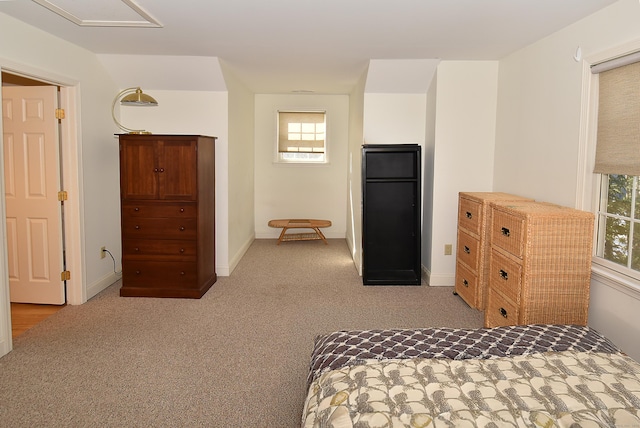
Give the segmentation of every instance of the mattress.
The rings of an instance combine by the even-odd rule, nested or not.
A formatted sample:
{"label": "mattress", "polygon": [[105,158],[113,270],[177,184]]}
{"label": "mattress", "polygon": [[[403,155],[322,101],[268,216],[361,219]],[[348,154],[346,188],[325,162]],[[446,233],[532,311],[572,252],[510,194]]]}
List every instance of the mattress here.
{"label": "mattress", "polygon": [[315,340],[308,377],[308,391],[302,416],[302,427],[342,428],[487,426],[560,427],[640,426],[640,364],[622,353],[610,340],[589,327],[569,325],[529,325],[476,329],[435,328],[372,330],[344,330],[318,336]]}

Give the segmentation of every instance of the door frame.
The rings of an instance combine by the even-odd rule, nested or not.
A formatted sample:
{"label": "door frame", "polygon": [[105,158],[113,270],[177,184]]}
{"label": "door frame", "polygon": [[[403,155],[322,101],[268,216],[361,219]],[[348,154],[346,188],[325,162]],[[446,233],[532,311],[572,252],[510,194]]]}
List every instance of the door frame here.
{"label": "door frame", "polygon": [[[81,147],[79,138],[81,134],[79,111],[80,99],[79,81],[73,79],[19,64],[10,64],[0,61],[0,72],[5,72],[60,87],[60,98],[59,107],[65,110],[66,119],[62,120],[60,126],[60,165],[62,169],[62,183],[69,196],[68,200],[64,202],[64,224],[63,237],[65,244],[65,256],[67,269],[71,275],[71,279],[66,281],[67,304],[78,305],[87,302],[86,279],[83,261],[84,247],[83,242],[84,228],[81,156]],[[7,252],[6,217],[6,205],[4,196],[0,200],[0,357],[13,349],[12,337]],[[4,195],[4,167],[3,150],[0,150],[0,189]],[[0,120],[0,137],[2,134],[2,120]]]}

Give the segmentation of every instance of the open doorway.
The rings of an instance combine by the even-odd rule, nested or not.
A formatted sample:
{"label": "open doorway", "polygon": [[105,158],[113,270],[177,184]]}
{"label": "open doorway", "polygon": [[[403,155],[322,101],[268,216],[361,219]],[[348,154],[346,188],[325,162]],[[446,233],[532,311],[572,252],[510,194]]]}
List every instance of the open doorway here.
{"label": "open doorway", "polygon": [[37,304],[11,303],[11,314],[12,338],[14,339],[65,307],[67,305],[45,305]]}
{"label": "open doorway", "polygon": [[[60,136],[59,141],[60,146],[59,163],[62,173],[61,181],[69,197],[64,203],[65,207],[64,216],[65,226],[63,235],[66,285],[65,299],[67,304],[78,305],[87,301],[82,255],[82,247],[83,225],[81,204],[82,192],[79,137],[80,133],[79,111],[79,90],[77,81],[57,75],[53,75],[43,70],[35,70],[28,67],[23,70],[16,66],[1,69],[3,84],[5,79],[15,85],[46,84],[57,88],[59,97],[59,105],[64,111],[64,118],[59,125]],[[11,312],[9,298],[9,279],[5,269],[9,262],[6,252],[0,249],[0,264],[3,275],[0,280],[0,356],[8,353],[12,348]],[[2,216],[6,214],[5,198],[2,198]],[[2,170],[0,177],[5,178],[4,163],[0,162]],[[6,242],[10,239],[2,232],[1,238]],[[6,114],[3,106],[2,115]]]}
{"label": "open doorway", "polygon": [[12,337],[16,337],[58,310],[66,304],[64,276],[65,267],[63,238],[64,234],[62,192],[63,188],[59,120],[59,86],[9,73],[2,72],[3,136],[7,246],[7,260],[11,307]]}

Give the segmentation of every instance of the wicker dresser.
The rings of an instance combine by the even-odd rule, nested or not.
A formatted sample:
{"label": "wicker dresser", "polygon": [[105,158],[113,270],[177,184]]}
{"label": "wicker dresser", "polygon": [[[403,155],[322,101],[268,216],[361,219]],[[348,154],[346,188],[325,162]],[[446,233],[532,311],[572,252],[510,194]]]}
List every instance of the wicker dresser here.
{"label": "wicker dresser", "polygon": [[458,223],[455,292],[470,306],[481,310],[485,310],[488,279],[490,240],[489,230],[490,218],[490,202],[495,201],[522,201],[530,199],[506,193],[496,192],[459,192]]}
{"label": "wicker dresser", "polygon": [[525,202],[493,202],[492,206],[490,267],[488,297],[484,323],[486,327],[522,324],[566,324],[587,325],[594,218],[594,214],[547,203]]}

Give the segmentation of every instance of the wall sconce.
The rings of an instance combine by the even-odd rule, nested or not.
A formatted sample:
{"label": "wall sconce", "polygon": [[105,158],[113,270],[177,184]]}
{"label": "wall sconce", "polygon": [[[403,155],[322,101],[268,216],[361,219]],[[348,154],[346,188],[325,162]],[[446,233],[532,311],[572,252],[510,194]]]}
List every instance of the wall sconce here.
{"label": "wall sconce", "polygon": [[142,92],[142,90],[138,87],[132,87],[123,90],[117,94],[113,101],[112,108],[112,117],[117,126],[124,131],[130,134],[151,134],[151,132],[138,129],[127,128],[120,123],[116,117],[115,110],[116,104],[119,100],[121,105],[146,106],[157,106],[158,102],[152,97]]}

